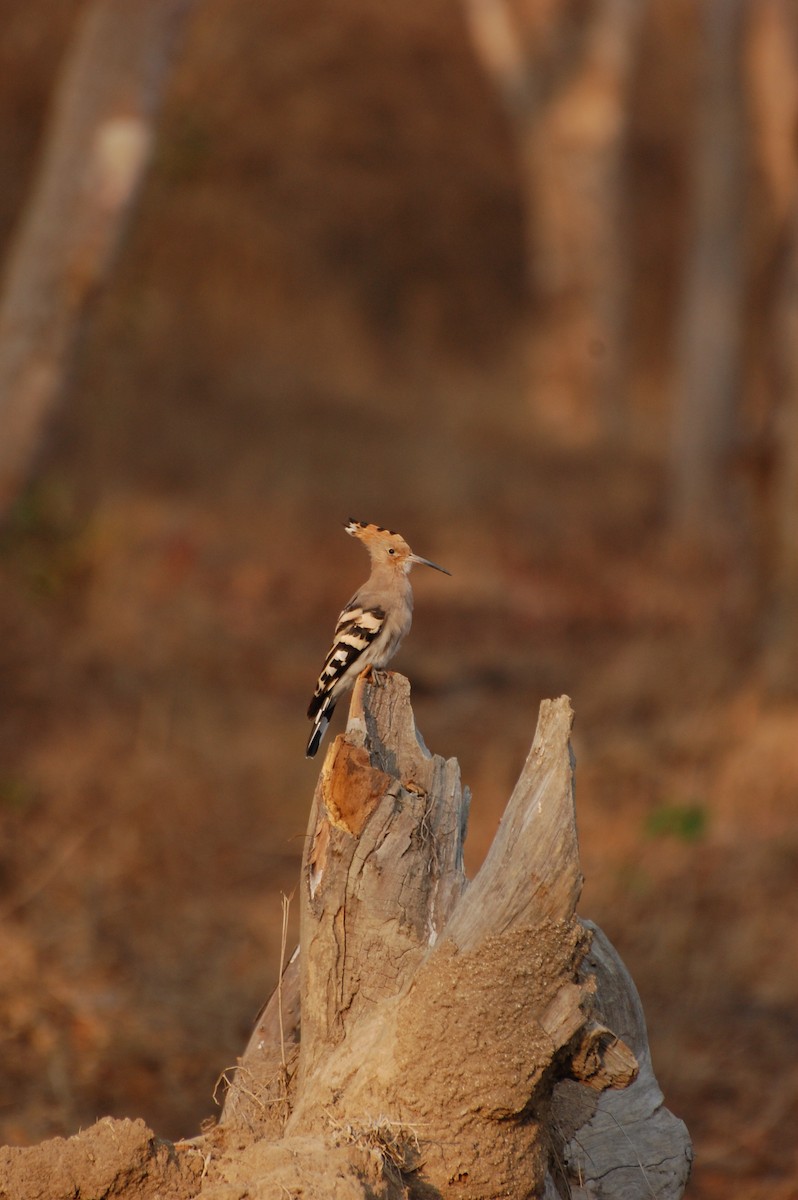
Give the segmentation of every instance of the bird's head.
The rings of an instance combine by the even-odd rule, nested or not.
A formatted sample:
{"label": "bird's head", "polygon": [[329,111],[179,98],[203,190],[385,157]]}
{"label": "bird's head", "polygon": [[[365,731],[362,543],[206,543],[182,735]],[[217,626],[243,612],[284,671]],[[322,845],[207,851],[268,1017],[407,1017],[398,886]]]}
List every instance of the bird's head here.
{"label": "bird's head", "polygon": [[413,564],[427,565],[448,575],[450,571],[413,553],[406,541],[398,533],[373,524],[355,521],[351,517],[345,525],[348,534],[359,539],[368,551],[374,566],[386,564],[407,574]]}

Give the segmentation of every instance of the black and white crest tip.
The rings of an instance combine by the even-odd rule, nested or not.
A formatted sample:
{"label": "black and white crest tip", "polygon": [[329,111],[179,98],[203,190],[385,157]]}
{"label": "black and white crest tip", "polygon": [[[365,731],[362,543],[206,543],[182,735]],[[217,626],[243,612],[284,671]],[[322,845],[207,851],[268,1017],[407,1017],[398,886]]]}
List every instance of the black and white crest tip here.
{"label": "black and white crest tip", "polygon": [[392,537],[400,537],[395,531],[372,523],[359,521],[351,517],[343,524],[346,530],[351,536],[360,536],[363,531],[371,531],[378,534],[388,534]]}

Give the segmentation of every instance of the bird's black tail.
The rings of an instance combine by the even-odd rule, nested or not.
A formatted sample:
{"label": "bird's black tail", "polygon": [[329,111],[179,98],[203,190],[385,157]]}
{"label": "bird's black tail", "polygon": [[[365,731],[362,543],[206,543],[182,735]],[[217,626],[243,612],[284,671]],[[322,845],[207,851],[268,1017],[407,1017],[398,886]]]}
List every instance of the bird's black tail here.
{"label": "bird's black tail", "polygon": [[[314,725],[306,749],[306,757],[311,758],[315,756],[323,739],[336,705],[337,704],[328,696],[321,700],[316,711],[308,714],[314,717]],[[311,709],[314,709],[314,703],[311,701]]]}

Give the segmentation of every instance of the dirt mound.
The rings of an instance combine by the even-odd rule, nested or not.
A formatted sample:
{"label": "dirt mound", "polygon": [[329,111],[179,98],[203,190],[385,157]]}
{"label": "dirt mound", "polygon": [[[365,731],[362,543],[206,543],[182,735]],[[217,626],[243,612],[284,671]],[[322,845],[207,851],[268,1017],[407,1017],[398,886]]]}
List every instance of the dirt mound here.
{"label": "dirt mound", "polygon": [[0,1195],[9,1200],[86,1200],[139,1197],[143,1200],[155,1200],[167,1193],[172,1200],[186,1200],[196,1194],[202,1170],[202,1156],[177,1150],[172,1144],[158,1139],[142,1120],[115,1120],[104,1118],[86,1130],[68,1139],[56,1138],[31,1148],[0,1147]]}

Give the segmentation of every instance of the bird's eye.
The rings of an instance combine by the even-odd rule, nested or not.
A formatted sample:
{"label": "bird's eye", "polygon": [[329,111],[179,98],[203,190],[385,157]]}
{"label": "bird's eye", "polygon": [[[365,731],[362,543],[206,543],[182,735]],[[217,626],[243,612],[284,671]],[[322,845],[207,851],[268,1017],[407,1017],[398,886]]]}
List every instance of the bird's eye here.
{"label": "bird's eye", "polygon": [[395,554],[395,550],[394,548],[390,548],[389,547],[388,552],[390,555],[394,555]]}

